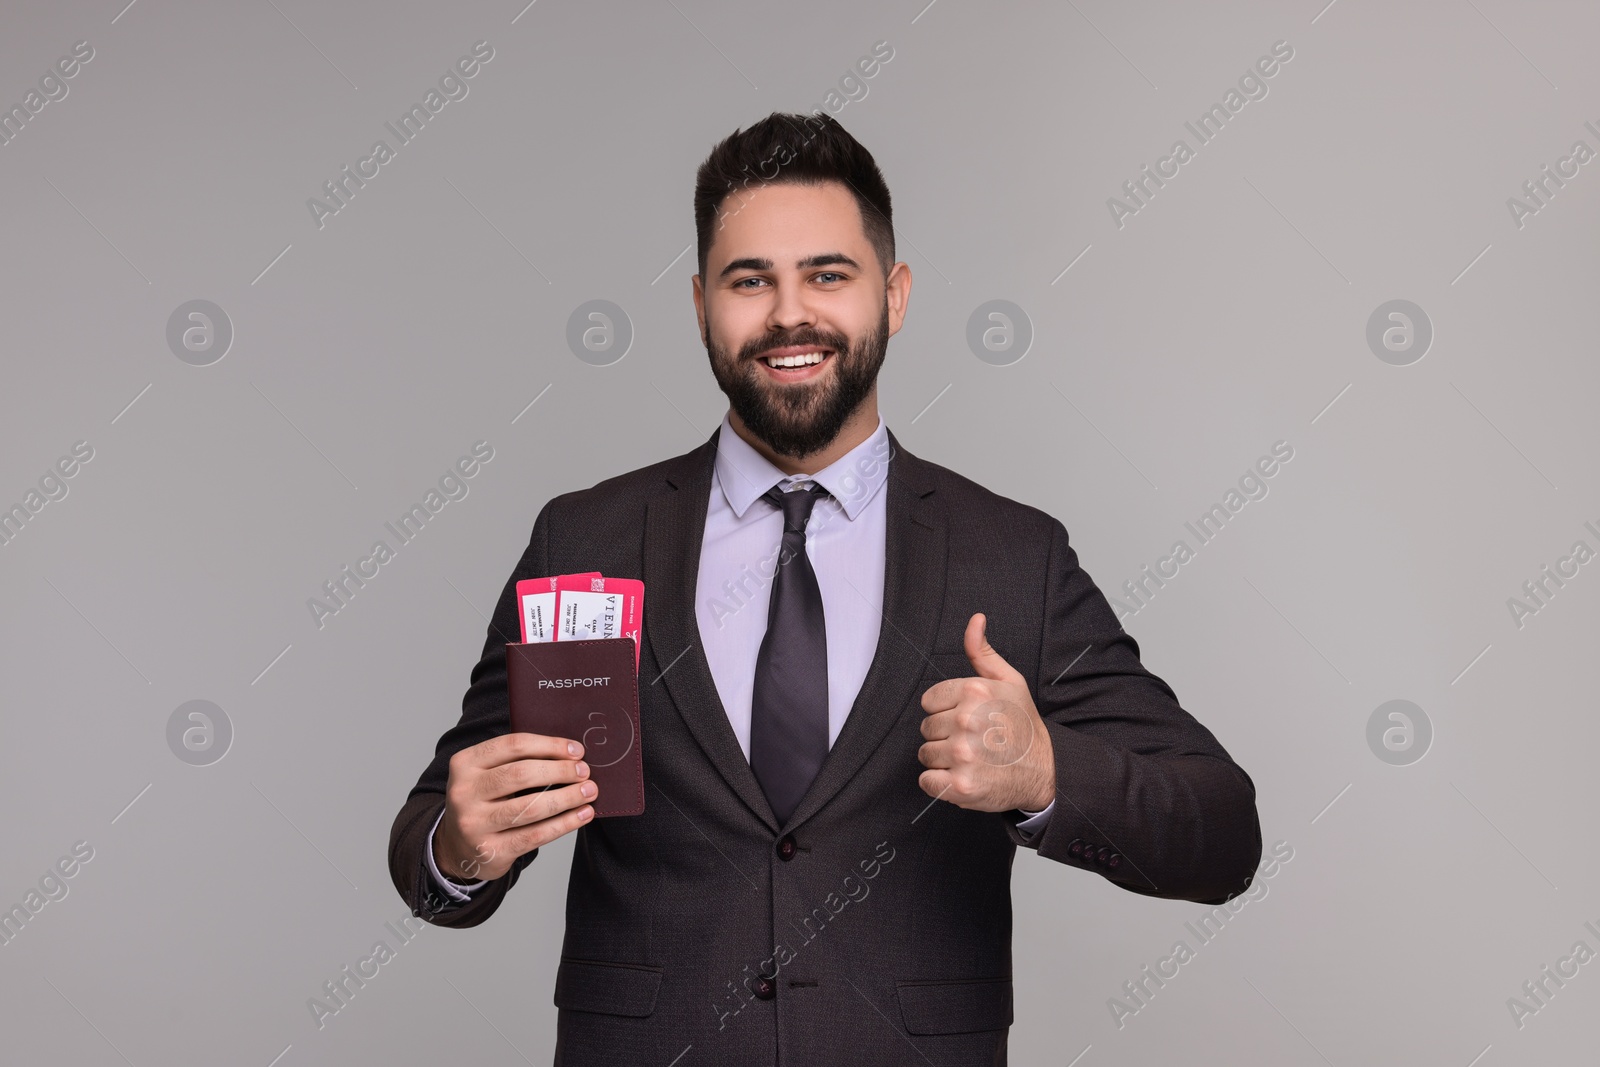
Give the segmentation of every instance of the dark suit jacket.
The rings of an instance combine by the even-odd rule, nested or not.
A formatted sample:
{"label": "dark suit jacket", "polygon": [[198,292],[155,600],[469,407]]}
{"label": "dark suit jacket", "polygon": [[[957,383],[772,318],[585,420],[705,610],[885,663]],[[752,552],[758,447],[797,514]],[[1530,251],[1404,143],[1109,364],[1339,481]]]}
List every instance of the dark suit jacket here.
{"label": "dark suit jacket", "polygon": [[[457,724],[448,730],[394,822],[388,852],[393,881],[414,912],[439,926],[475,926],[492,916],[536,851],[463,904],[446,903],[424,865],[429,830],[443,806],[450,755],[509,729],[504,643],[519,632],[514,584],[523,578],[586,570],[643,578],[647,588],[640,683],[646,810],[641,816],[596,820],[577,832],[566,904],[566,934],[556,982],[557,1065],[702,1065],[1003,1064],[1012,1010],[1010,868],[1018,845],[1139,894],[1217,904],[1248,888],[1262,850],[1252,781],[1163,681],[1140,666],[1138,647],[1083,569],[1060,521],[906,452],[890,433],[884,619],[871,670],[818,776],[788,823],[779,826],[726,718],[702,649],[694,610],[699,552],[714,472],[716,435],[691,452],[549,500],[499,600]],[[980,813],[933,801],[918,788],[922,692],[937,680],[973,674],[961,643],[968,618],[985,611],[990,643],[1028,679],[1053,743],[1059,794],[1047,827],[1029,841],[1015,829],[1017,814]]]}

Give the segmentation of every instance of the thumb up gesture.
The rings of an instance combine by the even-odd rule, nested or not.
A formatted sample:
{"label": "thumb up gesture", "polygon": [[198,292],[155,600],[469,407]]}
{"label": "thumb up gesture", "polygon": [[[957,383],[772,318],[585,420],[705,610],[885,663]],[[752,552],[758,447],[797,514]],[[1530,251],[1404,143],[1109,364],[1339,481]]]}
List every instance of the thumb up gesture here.
{"label": "thumb up gesture", "polygon": [[919,787],[930,796],[944,799],[964,808],[983,811],[1042,810],[1055,798],[1055,774],[1052,742],[1035,705],[1025,679],[986,640],[986,617],[981,613],[972,615],[964,634],[964,648],[975,676],[942,680],[926,690],[920,703],[926,714],[920,730],[927,742],[918,749],[919,760],[926,769],[919,776]]}

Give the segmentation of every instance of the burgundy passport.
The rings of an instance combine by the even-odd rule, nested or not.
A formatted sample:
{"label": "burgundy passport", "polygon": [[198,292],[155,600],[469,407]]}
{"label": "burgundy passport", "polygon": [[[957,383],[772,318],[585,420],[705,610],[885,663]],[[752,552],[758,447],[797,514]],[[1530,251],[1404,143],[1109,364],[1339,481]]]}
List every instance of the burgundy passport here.
{"label": "burgundy passport", "polygon": [[511,731],[557,736],[579,741],[598,793],[593,805],[596,817],[638,815],[645,809],[635,641],[627,637],[506,645]]}

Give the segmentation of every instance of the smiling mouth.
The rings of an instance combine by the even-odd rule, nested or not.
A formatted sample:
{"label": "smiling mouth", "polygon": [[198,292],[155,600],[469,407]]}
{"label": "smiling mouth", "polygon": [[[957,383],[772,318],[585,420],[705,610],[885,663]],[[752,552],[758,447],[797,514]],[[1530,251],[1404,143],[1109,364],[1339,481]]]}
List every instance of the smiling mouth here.
{"label": "smiling mouth", "polygon": [[789,375],[810,371],[826,362],[834,354],[832,349],[811,348],[798,350],[792,349],[780,349],[757,357],[757,361],[772,371],[782,374]]}

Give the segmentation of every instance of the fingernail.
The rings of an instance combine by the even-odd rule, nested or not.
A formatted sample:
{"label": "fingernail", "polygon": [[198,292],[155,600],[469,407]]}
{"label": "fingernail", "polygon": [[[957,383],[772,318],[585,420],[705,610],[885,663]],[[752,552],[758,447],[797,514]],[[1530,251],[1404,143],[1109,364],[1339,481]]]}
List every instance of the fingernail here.
{"label": "fingernail", "polygon": [[584,807],[579,814],[580,821],[586,821],[593,817],[594,812],[591,807]]}
{"label": "fingernail", "polygon": [[582,749],[578,743],[574,742],[568,742],[567,749],[570,755],[575,757],[581,755]]}
{"label": "fingernail", "polygon": [[576,773],[580,778],[588,776],[589,769],[586,763],[579,761],[575,766]]}
{"label": "fingernail", "polygon": [[594,783],[586,781],[580,785],[580,794],[587,798],[591,798],[596,795],[597,789]]}

